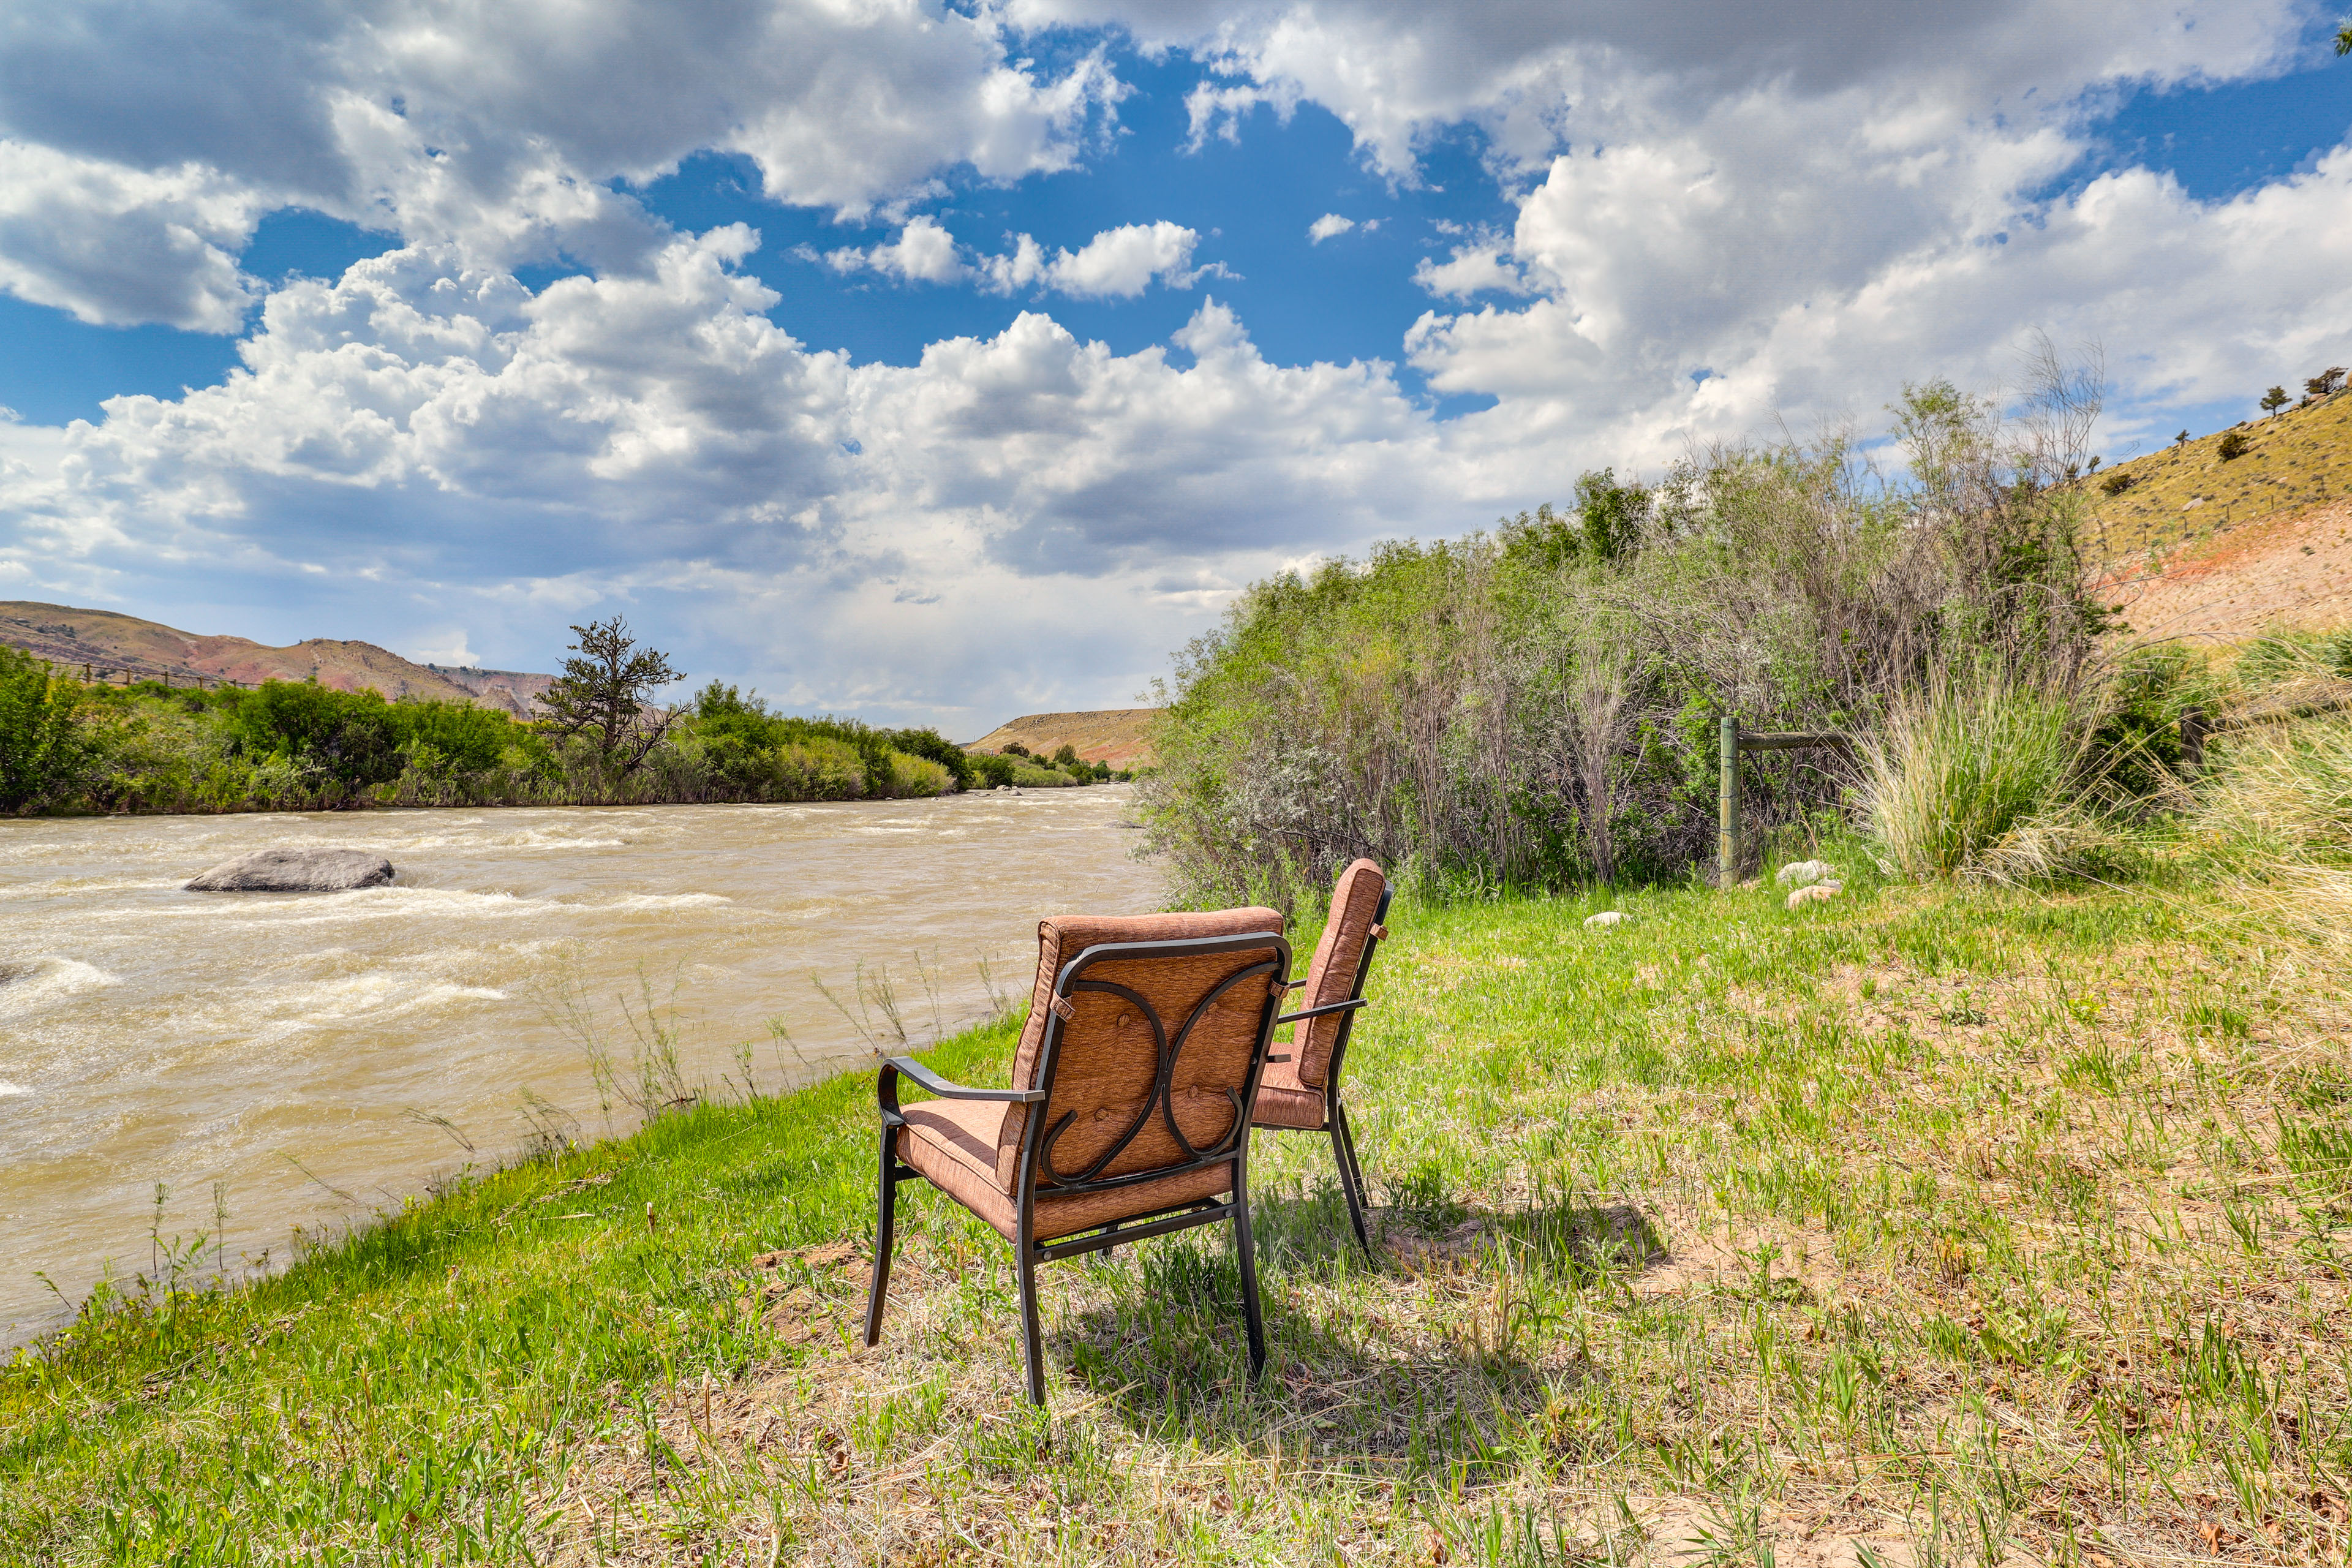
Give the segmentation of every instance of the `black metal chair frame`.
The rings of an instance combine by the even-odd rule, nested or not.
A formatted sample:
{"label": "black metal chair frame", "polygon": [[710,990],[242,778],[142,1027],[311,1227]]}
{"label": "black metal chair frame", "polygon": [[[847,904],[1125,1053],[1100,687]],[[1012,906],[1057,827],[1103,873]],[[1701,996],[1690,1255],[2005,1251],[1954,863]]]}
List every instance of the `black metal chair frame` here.
{"label": "black metal chair frame", "polygon": [[[882,1118],[877,1223],[864,1343],[879,1342],[893,1247],[897,1184],[922,1174],[897,1159],[895,1140],[905,1121],[897,1098],[901,1075],[941,1099],[1042,1105],[1049,1100],[1055,1079],[1062,1029],[1076,992],[1119,994],[1142,1012],[1153,1029],[1158,1056],[1153,1089],[1133,1121],[1085,1171],[1066,1176],[1054,1167],[1051,1150],[1076,1113],[1066,1112],[1049,1128],[1043,1114],[1028,1115],[1022,1134],[1014,1202],[1018,1223],[1015,1247],[1028,1389],[1033,1403],[1045,1404],[1043,1344],[1035,1280],[1036,1265],[1230,1219],[1238,1260],[1253,1376],[1264,1371],[1265,1345],[1247,1196],[1246,1171],[1249,1136],[1258,1084],[1270,1054],[1277,1006],[1290,963],[1289,943],[1276,932],[1097,944],[1084,950],[1058,971],[1040,1047],[1035,1089],[978,1089],[942,1079],[909,1058],[890,1058],[880,1069],[877,1097]],[[1255,976],[1267,991],[1242,1093],[1233,1092],[1236,1119],[1230,1131],[1207,1150],[1194,1148],[1177,1123],[1171,1097],[1173,1070],[1192,1028],[1220,997]],[[1190,1173],[1225,1162],[1233,1166],[1233,1196],[1227,1201],[1206,1199],[1133,1216],[1046,1243],[1034,1237],[1039,1193],[1077,1196]],[[1145,998],[1121,984],[1085,979],[1087,970],[1106,962],[1186,954],[1209,954],[1265,948],[1266,960],[1235,970],[1198,1004],[1171,1038],[1165,1022]],[[1141,1131],[1156,1110],[1187,1159],[1183,1163],[1108,1177],[1099,1174]]]}
{"label": "black metal chair frame", "polygon": [[1331,1014],[1342,1015],[1328,1066],[1323,1093],[1326,1110],[1324,1125],[1316,1129],[1268,1127],[1267,1131],[1311,1131],[1329,1135],[1352,1227],[1368,1258],[1376,1258],[1370,1240],[1365,1208],[1365,1183],[1340,1093],[1341,1073],[1356,1013],[1369,1005],[1363,994],[1375,951],[1385,937],[1385,921],[1393,895],[1393,888],[1385,886],[1376,907],[1349,999],[1278,1016],[1276,1026]]}

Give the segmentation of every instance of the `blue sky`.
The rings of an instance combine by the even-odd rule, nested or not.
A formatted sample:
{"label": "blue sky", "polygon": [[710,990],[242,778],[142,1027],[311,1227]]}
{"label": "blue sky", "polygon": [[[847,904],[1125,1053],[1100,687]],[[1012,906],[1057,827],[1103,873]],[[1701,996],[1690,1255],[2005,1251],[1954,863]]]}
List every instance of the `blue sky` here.
{"label": "blue sky", "polygon": [[[858,17],[767,3],[525,8],[495,35],[422,0],[362,21],[247,4],[102,5],[0,25],[0,596],[118,607],[204,632],[369,637],[412,655],[546,668],[573,619],[621,610],[701,677],[755,683],[788,702],[978,732],[1016,711],[1127,702],[1255,576],[1391,536],[1454,533],[1566,492],[1585,467],[1655,471],[1697,443],[1850,424],[1871,434],[1904,379],[1939,374],[1997,390],[2033,331],[2105,349],[2112,451],[2246,416],[2263,387],[2352,359],[2352,63],[2330,57],[2331,15],[2287,3],[1872,7],[1893,40],[1833,5],[1786,8],[1768,37],[1729,6],[1154,6],[1036,0],[977,9],[892,0]],[[194,56],[235,64],[159,78],[143,62]]]}

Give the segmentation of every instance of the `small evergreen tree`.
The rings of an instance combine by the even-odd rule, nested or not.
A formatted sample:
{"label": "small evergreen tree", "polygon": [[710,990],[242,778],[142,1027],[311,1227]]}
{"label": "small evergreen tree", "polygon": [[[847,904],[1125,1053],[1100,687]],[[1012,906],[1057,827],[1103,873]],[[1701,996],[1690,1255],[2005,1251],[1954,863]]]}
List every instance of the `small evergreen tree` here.
{"label": "small evergreen tree", "polygon": [[2265,392],[2260,405],[2266,415],[2272,415],[2292,400],[2283,385],[2274,385]]}
{"label": "small evergreen tree", "polygon": [[588,735],[607,764],[616,762],[624,773],[634,771],[665,737],[677,712],[652,708],[651,692],[681,676],[661,651],[640,647],[618,615],[609,621],[571,626],[577,639],[558,679],[538,698],[544,727],[559,736]]}

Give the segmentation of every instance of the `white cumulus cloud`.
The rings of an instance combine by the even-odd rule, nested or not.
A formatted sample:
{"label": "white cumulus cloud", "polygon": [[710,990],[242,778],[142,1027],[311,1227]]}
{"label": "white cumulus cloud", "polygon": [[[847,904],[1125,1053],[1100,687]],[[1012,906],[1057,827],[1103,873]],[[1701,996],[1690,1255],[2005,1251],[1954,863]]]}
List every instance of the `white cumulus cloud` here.
{"label": "white cumulus cloud", "polygon": [[929,216],[919,216],[908,222],[895,241],[864,249],[846,247],[826,252],[823,260],[835,270],[844,272],[869,269],[906,280],[949,284],[965,276],[967,269],[959,258],[953,236]]}
{"label": "white cumulus cloud", "polygon": [[228,331],[250,291],[235,261],[261,213],[299,205],[420,243],[460,245],[475,264],[507,267],[567,254],[604,269],[647,266],[667,239],[626,193],[705,149],[749,155],[772,199],[861,216],[922,198],[956,168],[998,182],[1070,167],[1111,123],[1125,90],[1097,48],[1049,68],[1011,50],[1018,37],[991,6],[968,11],[929,0],[866,0],[856,5],[748,0],[685,8],[651,0],[473,8],[415,0],[356,8],[214,0],[147,7],[104,0],[97,6],[20,10],[0,33],[0,288],[101,321],[152,321]]}
{"label": "white cumulus cloud", "polygon": [[[358,11],[200,1],[146,9],[104,1],[13,16],[0,40],[0,288],[96,321],[252,329],[226,383],[173,398],[123,397],[66,430],[0,423],[0,582],[11,595],[163,609],[178,600],[247,607],[249,635],[352,635],[541,667],[567,618],[625,607],[694,669],[756,679],[786,702],[930,721],[971,736],[1013,710],[1124,703],[1253,576],[1387,536],[1447,534],[1559,494],[1580,467],[1656,468],[1701,441],[1878,416],[1908,375],[1997,385],[2032,331],[2104,343],[2119,391],[2104,438],[2129,442],[2148,420],[2352,358],[2352,148],[2325,149],[2296,174],[2211,201],[2145,167],[2085,174],[2102,106],[2127,89],[2252,79],[2287,61],[2305,15],[2289,0],[1995,0],[1985,5],[1565,5],[1024,0],[968,8],[915,0],[668,6],[635,0],[487,12],[405,0]],[[1412,272],[1431,307],[1393,346],[1420,383],[1380,359],[1284,365],[1262,354],[1229,302],[1204,302],[1168,342],[1118,353],[1054,319],[1051,299],[1124,300],[1223,275],[1200,230],[1169,220],[1104,227],[1073,248],[1016,234],[975,248],[928,213],[944,182],[982,188],[1078,165],[1118,129],[1113,47],[1028,30],[1094,24],[1213,65],[1188,100],[1188,139],[1247,138],[1311,103],[1339,119],[1376,182],[1423,181],[1433,142],[1467,127],[1509,207],[1494,228],[1453,232]],[[769,196],[891,226],[887,241],[820,258],[839,271],[1024,298],[1003,330],[930,343],[917,364],[856,363],[795,337],[796,305],[746,274],[750,226],[676,235],[630,195],[700,149],[746,154]],[[330,280],[257,290],[237,261],[261,214],[295,202],[399,235],[400,247]],[[562,252],[594,268],[532,292],[516,269]],[[1492,405],[1440,418],[1427,392]],[[1312,243],[1355,231],[1335,212],[1308,227]]]}
{"label": "white cumulus cloud", "polygon": [[1327,213],[1314,221],[1309,226],[1307,233],[1311,244],[1318,244],[1352,230],[1357,226],[1355,221],[1335,213]]}
{"label": "white cumulus cloud", "polygon": [[1011,252],[964,258],[950,234],[929,216],[919,216],[905,225],[896,241],[866,248],[845,247],[824,253],[821,259],[836,272],[871,270],[907,280],[945,284],[972,278],[992,291],[1006,294],[1034,289],[1085,299],[1135,298],[1157,282],[1168,287],[1185,288],[1204,276],[1231,276],[1220,263],[1194,268],[1191,262],[1200,237],[1194,229],[1162,220],[1150,225],[1127,225],[1098,232],[1076,252],[1061,247],[1049,254],[1030,234],[1016,235]]}

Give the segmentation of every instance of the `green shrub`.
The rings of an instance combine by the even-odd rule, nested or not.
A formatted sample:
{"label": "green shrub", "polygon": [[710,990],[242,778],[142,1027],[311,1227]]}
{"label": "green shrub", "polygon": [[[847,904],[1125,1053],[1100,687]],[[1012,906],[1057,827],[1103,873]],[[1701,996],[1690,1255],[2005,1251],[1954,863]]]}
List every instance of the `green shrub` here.
{"label": "green shrub", "polygon": [[237,749],[254,760],[275,757],[309,768],[345,790],[395,780],[403,769],[401,729],[384,698],[375,690],[342,691],[310,682],[272,681],[244,696],[233,710],[232,731]]}
{"label": "green shrub", "polygon": [[847,800],[861,798],[866,794],[866,761],[857,748],[837,739],[819,735],[781,743],[768,754],[775,792],[768,798],[805,801]]}
{"label": "green shrub", "polygon": [[894,750],[889,756],[889,795],[891,798],[929,798],[947,793],[955,787],[955,781],[949,769],[928,757],[915,756]]}
{"label": "green shrub", "polygon": [[907,755],[927,759],[943,768],[949,775],[953,788],[960,790],[971,787],[974,777],[971,754],[941,736],[934,728],[885,730],[878,732],[890,747]]}
{"label": "green shrub", "polygon": [[2221,436],[2217,447],[2218,456],[2221,461],[2230,461],[2242,456],[2251,449],[2252,442],[2243,431],[2233,428]]}
{"label": "green shrub", "polygon": [[14,647],[0,644],[0,810],[17,811],[56,803],[78,791],[96,756],[95,740],[83,710],[82,689],[78,683],[53,674],[47,664]]}
{"label": "green shrub", "polygon": [[480,773],[498,768],[507,751],[531,737],[531,732],[502,711],[449,700],[404,699],[391,704],[389,713],[397,743],[414,758],[420,750],[429,748],[450,775]]}
{"label": "green shrub", "polygon": [[2125,657],[2103,696],[2101,714],[2088,742],[2093,771],[2120,795],[2136,799],[2153,798],[2177,782],[2184,756],[2180,728],[2183,714],[2193,706],[2210,711],[2218,705],[2210,676],[2203,660],[2178,645],[2165,644],[2132,651]]}
{"label": "green shrub", "polygon": [[980,787],[993,788],[1010,785],[1014,782],[1016,765],[1010,756],[992,753],[974,753],[970,756],[973,775]]}

